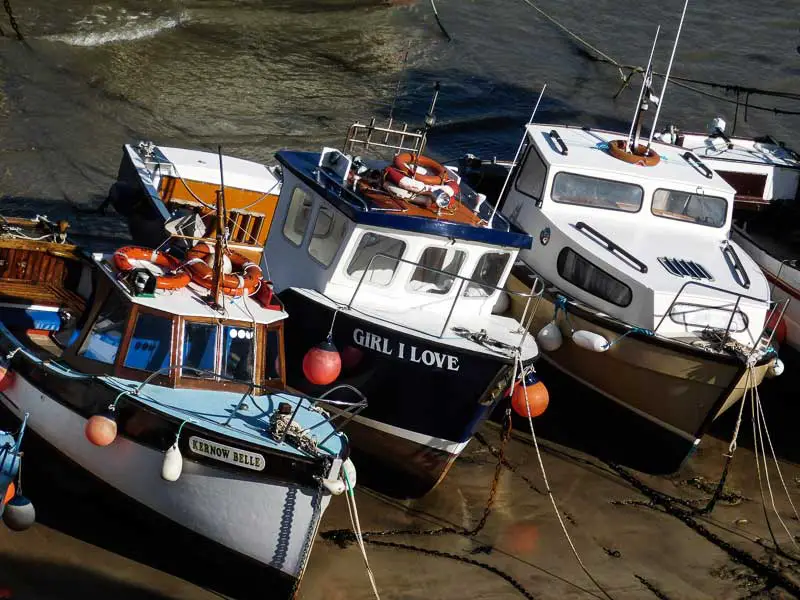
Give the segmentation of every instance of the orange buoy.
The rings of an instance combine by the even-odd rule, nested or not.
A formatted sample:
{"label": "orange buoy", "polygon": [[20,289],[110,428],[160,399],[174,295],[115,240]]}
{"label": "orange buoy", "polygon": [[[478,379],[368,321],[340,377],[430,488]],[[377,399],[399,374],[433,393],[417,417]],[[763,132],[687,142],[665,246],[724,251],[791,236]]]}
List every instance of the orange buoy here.
{"label": "orange buoy", "polygon": [[3,502],[1,506],[7,504],[16,494],[16,489],[13,481],[8,484],[8,486],[4,498]]}
{"label": "orange buoy", "polygon": [[14,373],[10,369],[10,362],[6,359],[4,357],[0,357],[0,392],[6,391],[10,387],[14,380]]}
{"label": "orange buoy", "polygon": [[517,414],[523,417],[537,417],[544,413],[549,404],[549,394],[544,384],[536,377],[535,373],[531,372],[525,378],[523,383],[516,386],[512,396],[512,407]]}
{"label": "orange buoy", "polygon": [[787,334],[787,327],[784,319],[779,317],[779,311],[775,310],[767,321],[766,327],[774,332],[774,338],[780,346],[784,344]]}
{"label": "orange buoy", "polygon": [[303,360],[303,371],[307,380],[313,384],[318,385],[327,385],[336,380],[340,373],[342,365],[341,356],[329,337],[328,339],[309,350],[306,354]]}
{"label": "orange buoy", "polygon": [[363,351],[356,347],[348,345],[342,350],[341,355],[342,365],[345,370],[356,368],[363,358]]}
{"label": "orange buoy", "polygon": [[94,445],[104,447],[109,445],[116,439],[117,433],[117,425],[112,411],[107,411],[103,413],[94,415],[87,421],[85,428],[85,434],[87,439]]}

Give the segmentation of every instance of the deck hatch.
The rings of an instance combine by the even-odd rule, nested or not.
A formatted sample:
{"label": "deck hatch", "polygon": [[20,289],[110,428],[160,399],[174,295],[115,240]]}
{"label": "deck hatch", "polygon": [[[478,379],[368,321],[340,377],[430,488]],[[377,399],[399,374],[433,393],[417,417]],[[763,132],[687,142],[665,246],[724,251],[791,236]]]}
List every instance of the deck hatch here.
{"label": "deck hatch", "polygon": [[671,274],[678,277],[689,277],[695,279],[705,279],[711,281],[715,280],[710,273],[700,264],[694,261],[684,259],[665,257],[659,257],[657,261]]}

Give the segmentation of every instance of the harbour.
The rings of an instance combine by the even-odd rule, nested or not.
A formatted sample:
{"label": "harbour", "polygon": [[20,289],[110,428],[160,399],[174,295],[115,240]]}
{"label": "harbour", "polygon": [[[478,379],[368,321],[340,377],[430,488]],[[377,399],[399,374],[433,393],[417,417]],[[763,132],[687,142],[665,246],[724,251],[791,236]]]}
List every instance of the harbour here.
{"label": "harbour", "polygon": [[[716,598],[797,597],[795,444],[797,339],[794,243],[788,223],[799,196],[794,54],[746,56],[761,67],[758,77],[720,54],[697,54],[697,33],[719,27],[718,13],[691,5],[659,7],[661,30],[609,39],[616,7],[597,7],[603,17],[580,38],[573,8],[546,11],[526,0],[485,19],[484,7],[426,3],[183,4],[143,9],[135,4],[73,7],[57,16],[41,5],[5,9],[13,30],[0,37],[0,130],[3,134],[0,225],[0,381],[6,454],[22,451],[26,469],[0,466],[6,480],[0,590],[7,597],[64,597],[63,585],[90,597],[455,597],[468,588],[483,597]],[[491,47],[504,29],[518,42],[516,50],[552,60],[502,59]],[[791,24],[775,5],[759,14],[762,35]],[[758,33],[745,40],[729,34],[719,46],[731,56],[758,45]]]}

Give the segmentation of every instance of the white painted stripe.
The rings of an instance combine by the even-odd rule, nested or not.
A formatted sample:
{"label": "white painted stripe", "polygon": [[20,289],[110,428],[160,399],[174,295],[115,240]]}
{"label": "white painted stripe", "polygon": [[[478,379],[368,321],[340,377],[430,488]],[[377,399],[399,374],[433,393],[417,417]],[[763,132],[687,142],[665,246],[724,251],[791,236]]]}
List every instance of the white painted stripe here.
{"label": "white painted stripe", "polygon": [[451,454],[458,455],[466,446],[470,440],[458,443],[446,439],[434,437],[387,424],[382,422],[358,415],[353,420],[362,424],[391,435],[411,441],[415,443],[439,450],[445,451]]}
{"label": "white painted stripe", "polygon": [[5,308],[15,308],[27,310],[34,310],[50,312],[58,312],[61,308],[53,306],[35,305],[29,305],[18,303],[0,302],[0,307]]}

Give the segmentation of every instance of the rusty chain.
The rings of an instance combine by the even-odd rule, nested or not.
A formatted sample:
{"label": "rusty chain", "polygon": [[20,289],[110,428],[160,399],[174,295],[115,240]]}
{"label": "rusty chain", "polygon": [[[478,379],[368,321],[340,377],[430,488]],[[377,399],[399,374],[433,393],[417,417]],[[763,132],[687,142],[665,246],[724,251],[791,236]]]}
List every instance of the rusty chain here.
{"label": "rusty chain", "polygon": [[16,34],[18,40],[23,41],[24,37],[21,32],[12,10],[10,0],[3,0],[4,8],[8,15],[10,24],[12,28]]}

